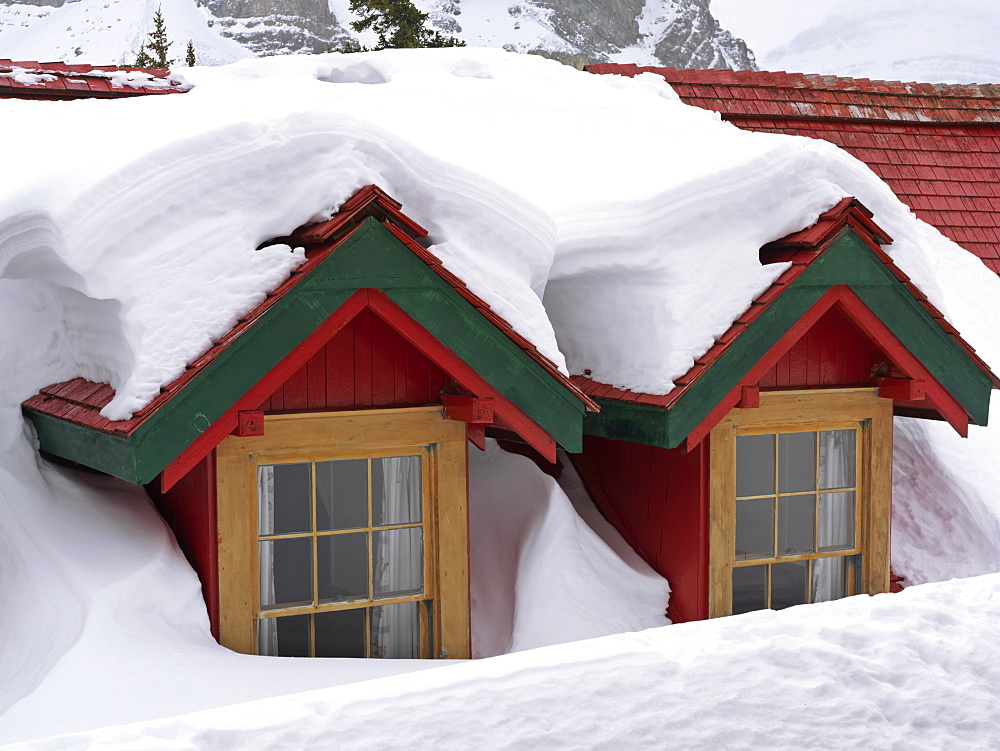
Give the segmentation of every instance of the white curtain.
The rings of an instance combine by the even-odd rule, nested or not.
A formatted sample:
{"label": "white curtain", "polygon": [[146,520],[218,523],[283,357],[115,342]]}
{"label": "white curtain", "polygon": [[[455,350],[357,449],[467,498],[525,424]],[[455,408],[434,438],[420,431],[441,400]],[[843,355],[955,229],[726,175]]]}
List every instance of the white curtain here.
{"label": "white curtain", "polygon": [[[270,465],[258,466],[258,510],[259,536],[274,534],[274,508],[275,500],[274,477],[274,467]],[[262,605],[273,604],[275,600],[273,548],[273,543],[258,543],[259,555],[259,574],[260,600]],[[277,618],[269,618],[257,620],[258,636],[258,655],[278,655]]]}
{"label": "white curtain", "polygon": [[[423,566],[423,546],[420,528],[374,532],[375,565],[373,586],[376,595],[403,592],[421,587]],[[420,456],[373,459],[382,463],[383,477],[381,518],[372,520],[374,525],[386,525],[415,522],[422,518],[422,481]],[[413,603],[372,608],[371,652],[373,657],[403,658],[408,657],[419,657],[419,606]]]}
{"label": "white curtain", "polygon": [[[854,475],[855,451],[857,432],[853,430],[821,431],[819,449],[819,490],[835,488],[852,487],[856,482]],[[819,497],[819,550],[845,545],[853,547],[855,512],[854,491],[839,493],[821,493]],[[837,599],[844,596],[844,584],[845,578],[844,557],[828,559],[816,559],[813,564],[813,602]]]}

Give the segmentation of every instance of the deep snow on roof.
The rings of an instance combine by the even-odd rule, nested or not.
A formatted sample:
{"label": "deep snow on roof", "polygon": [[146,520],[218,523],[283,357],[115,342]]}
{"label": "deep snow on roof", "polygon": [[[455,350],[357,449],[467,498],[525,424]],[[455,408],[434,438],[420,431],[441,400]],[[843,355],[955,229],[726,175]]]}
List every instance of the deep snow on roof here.
{"label": "deep snow on roof", "polygon": [[1000,84],[938,84],[857,79],[827,75],[758,71],[700,71],[613,65],[590,66],[593,72],[627,75],[649,72],[668,80],[685,103],[718,112],[728,121],[747,130],[813,137],[832,142],[868,165],[920,217],[982,259],[989,268],[1000,273]]}

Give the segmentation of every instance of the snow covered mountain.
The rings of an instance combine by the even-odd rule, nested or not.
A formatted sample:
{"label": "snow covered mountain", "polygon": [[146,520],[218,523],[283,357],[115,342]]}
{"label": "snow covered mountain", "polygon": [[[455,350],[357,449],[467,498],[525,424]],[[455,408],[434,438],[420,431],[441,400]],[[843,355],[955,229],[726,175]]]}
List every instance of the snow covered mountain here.
{"label": "snow covered mountain", "polygon": [[[200,64],[219,64],[254,55],[325,52],[336,49],[357,35],[350,29],[349,0],[0,0],[0,57],[97,63],[131,62],[151,25],[156,8],[161,5],[170,37],[177,43],[172,53],[180,59],[187,39],[193,41]],[[697,68],[754,68],[754,56],[743,41],[721,28],[710,12],[709,0],[416,0],[416,5],[431,15],[431,25],[474,46],[502,47],[516,52],[540,52],[574,64],[609,61]]]}

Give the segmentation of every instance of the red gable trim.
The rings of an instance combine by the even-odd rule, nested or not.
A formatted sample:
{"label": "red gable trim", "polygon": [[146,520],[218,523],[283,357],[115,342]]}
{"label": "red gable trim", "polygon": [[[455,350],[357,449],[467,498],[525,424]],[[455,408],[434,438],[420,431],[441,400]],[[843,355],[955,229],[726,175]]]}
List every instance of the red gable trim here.
{"label": "red gable trim", "polygon": [[837,285],[826,292],[800,320],[782,336],[772,349],[746,375],[688,436],[685,445],[689,449],[700,443],[723,417],[741,402],[744,387],[753,385],[775,364],[822,315],[838,304],[859,328],[883,349],[886,353],[911,379],[924,381],[926,399],[962,437],[967,437],[969,421],[965,410],[906,348],[850,288],[844,285]]}
{"label": "red gable trim", "polygon": [[[130,67],[78,65],[58,62],[15,61],[8,59],[0,59],[0,98],[59,99],[104,98],[118,98],[158,94],[183,93],[188,89],[172,78],[168,69],[146,69]],[[136,85],[114,86],[108,76],[119,73],[143,73],[168,82],[168,86],[163,87]],[[14,76],[26,73],[34,78],[29,82],[18,82]]]}
{"label": "red gable trim", "polygon": [[223,415],[210,426],[179,456],[164,469],[160,476],[161,491],[165,492],[183,477],[224,439],[238,427],[240,411],[254,410],[279,386],[296,372],[363,309],[370,309],[459,383],[477,396],[492,399],[495,414],[553,464],[556,460],[556,444],[549,434],[494,388],[474,370],[413,319],[379,289],[361,289],[354,294]]}

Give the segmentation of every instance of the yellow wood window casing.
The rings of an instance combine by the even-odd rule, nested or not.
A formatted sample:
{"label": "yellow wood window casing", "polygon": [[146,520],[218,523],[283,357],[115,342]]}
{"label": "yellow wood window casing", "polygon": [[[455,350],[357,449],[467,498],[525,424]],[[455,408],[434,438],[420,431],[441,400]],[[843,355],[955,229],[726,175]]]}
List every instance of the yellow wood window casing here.
{"label": "yellow wood window casing", "polygon": [[[440,407],[266,416],[264,437],[227,437],[217,449],[220,610],[220,642],[236,652],[258,654],[258,625],[271,619],[308,616],[310,651],[315,647],[316,616],[352,611],[370,625],[373,609],[409,604],[418,608],[422,638],[421,657],[470,658],[468,579],[468,524],[466,432],[464,423],[444,419]],[[373,537],[410,531],[419,538],[423,553],[420,590],[382,597],[373,594],[372,586],[353,597],[322,598],[317,581],[317,546],[339,539],[365,537],[370,562]],[[271,533],[258,527],[258,471],[282,465],[299,465],[312,474],[311,524],[301,531]],[[367,521],[346,530],[321,530],[316,521],[316,466],[338,462],[359,464],[362,459],[368,475]],[[410,458],[419,462],[423,509],[416,520],[385,524],[372,519],[371,477],[373,462],[383,458]],[[271,604],[261,602],[260,561],[264,545],[281,543],[312,547],[312,582],[302,582],[308,594],[300,602]]]}
{"label": "yellow wood window casing", "polygon": [[[774,565],[797,563],[811,573],[814,566],[832,563],[830,559],[861,560],[857,586],[849,585],[846,593],[874,594],[889,591],[889,543],[891,506],[892,400],[879,398],[872,388],[762,392],[760,408],[734,408],[713,430],[710,437],[709,513],[710,517],[709,592],[709,617],[733,614],[733,578],[735,569],[761,571],[769,588]],[[737,441],[740,436],[774,436],[775,442],[789,434],[835,432],[856,437],[856,465],[852,485],[836,491],[853,493],[855,508],[854,545],[824,551],[816,547],[810,552],[774,549],[757,555],[737,554]],[[761,499],[765,508],[769,497],[775,505],[813,494],[817,504],[827,491],[820,490],[807,493],[782,493],[777,485]],[[741,502],[757,500],[755,496],[744,492]],[[775,540],[777,540],[777,514],[774,510]],[[818,514],[814,512],[814,524],[818,524]]]}

